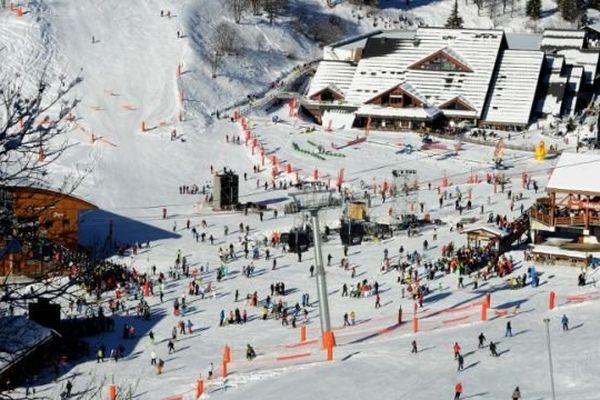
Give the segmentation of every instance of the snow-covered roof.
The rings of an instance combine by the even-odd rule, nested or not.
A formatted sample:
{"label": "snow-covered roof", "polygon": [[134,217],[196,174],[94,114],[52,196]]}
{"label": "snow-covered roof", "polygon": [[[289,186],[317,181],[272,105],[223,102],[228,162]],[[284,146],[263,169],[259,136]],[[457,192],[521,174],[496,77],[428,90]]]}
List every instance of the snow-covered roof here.
{"label": "snow-covered roof", "polygon": [[463,230],[464,233],[467,233],[481,231],[485,231],[495,236],[499,237],[503,237],[508,235],[509,234],[505,231],[495,226],[491,225],[481,225],[479,226],[471,227]]}
{"label": "snow-covered roof", "polygon": [[23,316],[15,316],[11,317],[0,317],[0,373],[8,368],[13,362],[26,355],[29,351],[52,337],[52,331]]}
{"label": "snow-covered roof", "polygon": [[544,57],[544,53],[540,51],[514,50],[507,50],[502,53],[499,71],[492,87],[491,98],[484,117],[486,121],[498,123],[525,125],[529,122],[541,69]]}
{"label": "snow-covered roof", "polygon": [[545,96],[539,102],[537,111],[547,115],[560,115],[568,78],[567,76],[562,75],[563,66],[565,61],[563,56],[555,55],[546,55],[545,60],[545,68],[546,74],[544,77]]}
{"label": "snow-covered roof", "polygon": [[[369,38],[365,47],[362,58],[359,62],[346,98],[349,103],[362,104],[376,94],[398,83],[408,82],[433,105],[439,105],[458,95],[463,95],[476,107],[477,115],[481,114],[489,85],[502,40],[503,31],[470,29],[458,30],[442,28],[420,28],[411,36],[401,35],[397,37],[387,34],[377,35]],[[449,70],[409,69],[408,68],[438,51],[443,49],[454,58],[468,66],[474,72],[465,72]]]}
{"label": "snow-covered roof", "polygon": [[600,33],[600,22],[596,22],[598,23],[591,24],[586,26],[586,28],[587,28],[594,31],[598,33]]}
{"label": "snow-covered roof", "polygon": [[437,107],[427,107],[423,108],[419,107],[407,108],[384,107],[375,105],[363,105],[357,110],[356,114],[362,116],[399,117],[429,120],[442,113]]}
{"label": "snow-covered roof", "polygon": [[566,88],[567,88],[565,97],[564,97],[562,109],[562,113],[566,115],[574,115],[575,111],[576,104],[583,77],[584,71],[583,67],[577,66],[567,66],[567,79]]}
{"label": "snow-covered roof", "polygon": [[564,56],[567,64],[570,64],[583,67],[584,71],[582,79],[582,83],[590,85],[593,84],[600,59],[600,52],[591,50],[565,49],[557,51],[557,53]]}
{"label": "snow-covered roof", "polygon": [[555,191],[585,194],[600,194],[600,179],[596,179],[600,174],[600,155],[576,153],[562,153],[557,164],[554,169],[547,185],[546,190],[551,192]]}
{"label": "snow-covered roof", "polygon": [[307,96],[309,97],[322,90],[327,87],[333,87],[345,94],[348,89],[356,68],[357,67],[348,62],[327,60],[320,62],[314,77],[311,82]]}
{"label": "snow-covered roof", "polygon": [[585,35],[585,31],[581,30],[558,30],[548,29],[543,32],[541,43],[541,46],[547,48],[570,48],[579,49],[583,48]]}

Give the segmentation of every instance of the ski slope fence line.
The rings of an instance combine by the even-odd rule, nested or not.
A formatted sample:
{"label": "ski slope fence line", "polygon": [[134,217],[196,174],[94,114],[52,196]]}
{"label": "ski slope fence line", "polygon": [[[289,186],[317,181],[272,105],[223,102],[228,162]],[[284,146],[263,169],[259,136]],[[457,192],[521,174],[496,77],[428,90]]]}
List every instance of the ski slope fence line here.
{"label": "ski slope fence line", "polygon": [[[336,346],[345,346],[358,344],[390,334],[397,333],[407,335],[477,323],[483,320],[487,320],[487,313],[491,310],[493,318],[510,315],[508,310],[502,310],[488,309],[488,298],[463,305],[434,311],[417,311],[414,315],[412,324],[410,320],[358,330],[353,328],[361,328],[360,324],[341,328],[336,331],[335,338]],[[224,347],[223,361],[219,369],[212,374],[215,382],[222,381],[230,372],[241,373],[248,373],[327,361],[327,351],[323,347],[320,339],[307,339],[301,332],[300,336],[301,342],[268,346],[256,346],[257,358],[250,360],[244,359],[245,349],[241,348],[232,349],[228,346]],[[196,390],[190,390],[161,399],[163,400],[181,400],[196,399]],[[419,329],[415,333],[414,326],[414,319],[418,320]],[[395,318],[389,316],[378,319],[380,320]],[[238,359],[238,355],[242,355],[242,359]]]}
{"label": "ski slope fence line", "polygon": [[548,299],[548,309],[551,311],[557,308],[591,301],[595,301],[600,300],[600,290],[595,290],[587,292],[572,294],[558,294],[553,291],[549,292]]}
{"label": "ski slope fence line", "polygon": [[[256,134],[252,132],[252,127],[247,118],[237,111],[234,115],[234,119],[240,123],[240,129],[244,138],[244,144],[249,151],[249,157],[252,161],[265,167],[270,178],[275,179],[281,176],[286,176],[297,182],[300,180],[300,170],[293,168],[291,162],[287,162],[284,166],[279,164],[275,155],[267,149]],[[441,177],[438,187],[440,189],[444,189],[450,186],[471,185],[466,196],[471,197],[472,186],[483,183],[497,182],[499,177],[508,178],[512,177],[521,179],[521,187],[525,188],[529,175],[525,173],[483,173],[487,168],[480,170],[481,174],[477,171],[471,171],[467,176],[463,177],[454,176],[452,182],[447,176]],[[321,175],[317,167],[312,170],[307,173],[302,173],[302,178],[307,181],[314,182],[319,182],[331,186],[333,177],[329,174]],[[382,182],[376,182],[371,185],[373,193],[393,191],[391,183],[385,180]],[[336,149],[342,149],[345,147],[354,145],[365,142],[364,138],[351,140]],[[436,156],[434,154],[424,157],[426,158]],[[418,184],[424,185],[427,182],[419,182]],[[270,174],[268,166],[270,166]]]}
{"label": "ski slope fence line", "polygon": [[[260,353],[258,358],[250,361],[246,360],[223,362],[218,369],[214,371],[212,379],[202,383],[202,392],[210,391],[210,387],[223,384],[228,375],[233,372],[237,374],[250,373],[297,366],[305,364],[310,364],[326,362],[326,351],[320,350],[317,352],[306,352],[269,357],[268,359],[261,359],[262,355]],[[196,382],[195,387],[167,397],[163,397],[162,400],[197,400],[199,391],[198,382]],[[188,387],[193,387],[191,383]]]}

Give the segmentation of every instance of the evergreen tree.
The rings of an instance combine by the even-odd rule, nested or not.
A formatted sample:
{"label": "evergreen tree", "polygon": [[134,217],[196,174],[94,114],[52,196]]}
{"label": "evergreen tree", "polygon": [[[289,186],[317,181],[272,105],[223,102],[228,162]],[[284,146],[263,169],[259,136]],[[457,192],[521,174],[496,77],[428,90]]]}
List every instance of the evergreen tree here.
{"label": "evergreen tree", "polygon": [[541,16],[541,0],[528,0],[526,4],[526,15],[532,19],[534,20],[538,20]]}
{"label": "evergreen tree", "polygon": [[559,8],[562,18],[567,21],[572,22],[577,21],[580,15],[582,10],[584,7],[581,0],[561,0],[559,3]]}
{"label": "evergreen tree", "polygon": [[463,20],[460,16],[458,12],[458,4],[457,0],[455,0],[455,3],[452,11],[445,25],[445,27],[450,28],[454,28],[454,29],[463,27]]}

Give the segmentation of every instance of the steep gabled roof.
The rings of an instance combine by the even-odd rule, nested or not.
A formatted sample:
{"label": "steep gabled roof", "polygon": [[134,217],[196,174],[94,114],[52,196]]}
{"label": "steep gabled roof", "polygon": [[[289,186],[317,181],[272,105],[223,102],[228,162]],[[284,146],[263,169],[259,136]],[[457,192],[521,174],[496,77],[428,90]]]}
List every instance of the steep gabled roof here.
{"label": "steep gabled roof", "polygon": [[415,88],[407,82],[403,82],[395,85],[376,94],[366,101],[364,104],[369,104],[374,100],[391,92],[397,89],[399,89],[407,95],[424,104],[428,103],[425,98],[419,94]]}
{"label": "steep gabled roof", "polygon": [[[422,68],[422,66],[426,65],[433,60],[441,57],[456,67],[456,71],[465,72],[473,72],[473,70],[463,58],[455,51],[447,46],[432,53],[412,64],[407,67],[409,69],[428,69],[426,68]],[[446,70],[445,68],[440,70]]]}
{"label": "steep gabled roof", "polygon": [[476,111],[476,109],[474,105],[470,102],[463,96],[462,95],[458,95],[446,101],[438,106],[438,108],[443,109],[449,105],[456,102],[460,104],[468,110],[471,111]]}
{"label": "steep gabled roof", "polygon": [[328,90],[341,97],[344,98],[345,96],[342,90],[340,90],[337,86],[333,84],[329,84],[316,92],[310,95],[311,99],[323,93],[324,91]]}

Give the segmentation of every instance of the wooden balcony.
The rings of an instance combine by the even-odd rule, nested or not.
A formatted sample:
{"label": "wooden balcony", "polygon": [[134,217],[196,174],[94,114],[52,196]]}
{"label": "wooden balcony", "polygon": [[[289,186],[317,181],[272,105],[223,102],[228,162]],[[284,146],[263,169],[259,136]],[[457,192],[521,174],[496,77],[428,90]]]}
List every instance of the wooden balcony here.
{"label": "wooden balcony", "polygon": [[577,227],[596,226],[600,226],[600,216],[596,216],[592,215],[589,216],[589,220],[586,224],[586,219],[587,215],[579,215],[579,214],[572,216],[556,216],[552,218],[549,212],[545,212],[531,209],[530,214],[532,219],[536,220],[548,226],[572,226]]}

